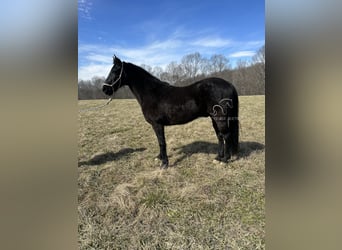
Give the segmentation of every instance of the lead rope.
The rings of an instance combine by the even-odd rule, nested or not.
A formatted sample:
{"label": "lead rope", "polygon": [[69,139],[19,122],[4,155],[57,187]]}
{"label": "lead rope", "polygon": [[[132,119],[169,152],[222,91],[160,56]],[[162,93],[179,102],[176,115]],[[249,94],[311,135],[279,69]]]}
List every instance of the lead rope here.
{"label": "lead rope", "polygon": [[113,98],[111,96],[106,103],[102,105],[88,108],[79,110],[79,112],[83,112],[91,110],[94,110],[102,108],[106,106],[111,102]]}

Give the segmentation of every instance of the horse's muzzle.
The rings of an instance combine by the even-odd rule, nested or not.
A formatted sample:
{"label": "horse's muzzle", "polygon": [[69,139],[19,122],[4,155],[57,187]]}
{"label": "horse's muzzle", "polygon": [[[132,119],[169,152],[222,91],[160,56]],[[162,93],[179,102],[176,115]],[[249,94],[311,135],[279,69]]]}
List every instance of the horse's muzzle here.
{"label": "horse's muzzle", "polygon": [[102,85],[102,90],[105,94],[109,96],[113,95],[113,88],[110,86],[106,85]]}

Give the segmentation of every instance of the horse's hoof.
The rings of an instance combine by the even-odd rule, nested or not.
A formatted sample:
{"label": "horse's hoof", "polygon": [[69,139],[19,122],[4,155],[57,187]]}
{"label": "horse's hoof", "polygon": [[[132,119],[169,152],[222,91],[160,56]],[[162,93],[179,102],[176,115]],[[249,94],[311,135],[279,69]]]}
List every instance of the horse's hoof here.
{"label": "horse's hoof", "polygon": [[160,168],[160,169],[164,170],[162,169],[166,170],[168,168],[168,164],[165,163],[161,165]]}
{"label": "horse's hoof", "polygon": [[230,161],[235,161],[239,159],[238,155],[234,155],[232,156]]}
{"label": "horse's hoof", "polygon": [[214,159],[213,162],[215,164],[220,164],[220,161],[216,159]]}

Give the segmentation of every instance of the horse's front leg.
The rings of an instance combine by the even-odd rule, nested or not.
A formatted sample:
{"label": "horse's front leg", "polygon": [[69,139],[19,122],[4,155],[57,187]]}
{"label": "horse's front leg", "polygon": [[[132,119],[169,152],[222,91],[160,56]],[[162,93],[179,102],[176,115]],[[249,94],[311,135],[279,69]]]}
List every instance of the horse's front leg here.
{"label": "horse's front leg", "polygon": [[164,126],[160,124],[154,123],[156,124],[152,124],[152,126],[156,134],[158,141],[160,149],[160,153],[159,156],[162,162],[161,168],[164,169],[168,168],[168,157],[166,151],[166,146],[164,130]]}

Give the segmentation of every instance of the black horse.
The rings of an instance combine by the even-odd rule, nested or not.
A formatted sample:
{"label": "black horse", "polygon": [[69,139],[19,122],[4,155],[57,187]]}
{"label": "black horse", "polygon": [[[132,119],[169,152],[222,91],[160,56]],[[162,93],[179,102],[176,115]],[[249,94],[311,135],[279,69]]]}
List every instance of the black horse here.
{"label": "black horse", "polygon": [[114,55],[113,62],[113,66],[102,88],[105,94],[110,96],[122,86],[127,85],[135,96],[141,107],[146,121],[152,125],[158,139],[160,150],[158,157],[162,162],[161,168],[168,168],[168,157],[166,151],[166,145],[164,133],[164,126],[169,125],[184,124],[193,120],[199,117],[206,117],[210,116],[218,139],[219,146],[217,160],[224,162],[230,160],[232,154],[237,154],[239,145],[238,96],[236,89],[231,83],[219,78],[208,78],[197,82],[185,87],[176,87],[169,84],[158,79],[143,69],[131,63],[123,62]]}

